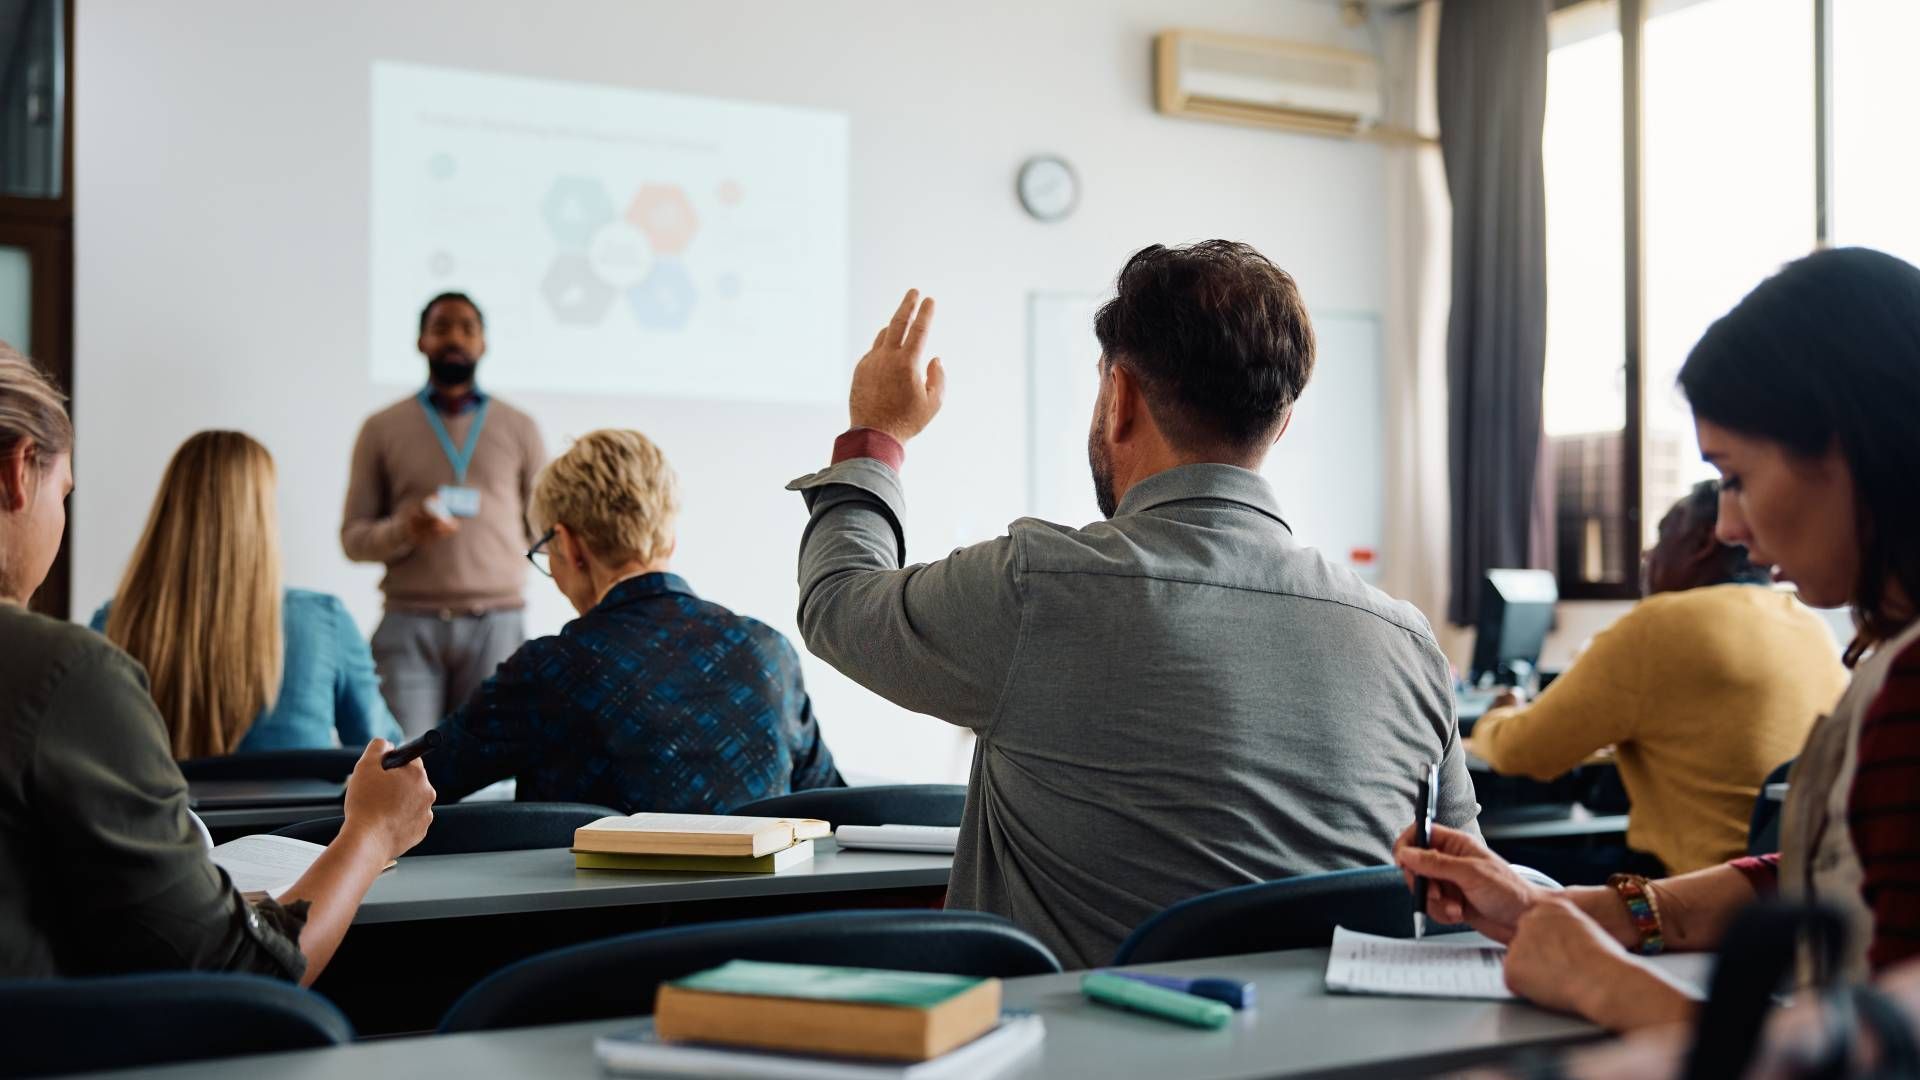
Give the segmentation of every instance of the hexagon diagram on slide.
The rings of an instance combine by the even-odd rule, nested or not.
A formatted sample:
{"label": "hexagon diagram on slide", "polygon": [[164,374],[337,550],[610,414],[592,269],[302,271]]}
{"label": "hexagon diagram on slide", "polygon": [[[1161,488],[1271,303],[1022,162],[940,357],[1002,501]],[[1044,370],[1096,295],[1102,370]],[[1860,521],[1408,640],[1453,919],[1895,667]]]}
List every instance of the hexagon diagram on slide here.
{"label": "hexagon diagram on slide", "polygon": [[541,287],[543,296],[552,310],[557,321],[563,324],[590,324],[599,322],[606,314],[614,295],[615,289],[595,272],[586,255],[577,253],[563,253],[556,258],[543,279]]}
{"label": "hexagon diagram on slide", "polygon": [[656,263],[647,279],[628,291],[628,300],[637,321],[644,327],[662,330],[679,330],[688,323],[695,301],[696,289],[679,260],[663,259]]}
{"label": "hexagon diagram on slide", "polygon": [[556,179],[542,203],[543,214],[562,251],[585,252],[594,233],[604,225],[615,220],[615,208],[603,184],[595,179],[576,176],[564,176]]}
{"label": "hexagon diagram on slide", "polygon": [[654,252],[660,255],[678,255],[686,250],[699,226],[698,215],[682,188],[678,185],[646,184],[639,189],[626,212],[627,221],[646,234]]}

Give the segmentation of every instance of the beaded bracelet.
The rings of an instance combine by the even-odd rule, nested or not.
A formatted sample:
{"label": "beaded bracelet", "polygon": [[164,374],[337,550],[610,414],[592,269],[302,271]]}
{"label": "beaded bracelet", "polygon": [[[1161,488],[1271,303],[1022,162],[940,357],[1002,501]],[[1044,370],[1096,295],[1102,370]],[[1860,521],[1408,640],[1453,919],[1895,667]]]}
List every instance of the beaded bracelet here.
{"label": "beaded bracelet", "polygon": [[1633,874],[1613,874],[1606,883],[1615,890],[1625,905],[1640,940],[1637,952],[1646,957],[1663,953],[1665,946],[1660,920],[1645,876]]}

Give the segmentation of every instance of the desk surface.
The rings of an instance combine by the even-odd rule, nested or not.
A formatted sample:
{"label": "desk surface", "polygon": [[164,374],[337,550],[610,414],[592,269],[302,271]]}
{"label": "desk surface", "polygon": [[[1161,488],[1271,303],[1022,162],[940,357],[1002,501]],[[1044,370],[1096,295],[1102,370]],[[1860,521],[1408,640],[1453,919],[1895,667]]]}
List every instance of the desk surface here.
{"label": "desk surface", "polygon": [[[1408,1075],[1530,1047],[1595,1039],[1601,1031],[1584,1022],[1518,1003],[1421,1000],[1329,995],[1323,985],[1326,948],[1145,966],[1142,970],[1225,976],[1257,983],[1259,1005],[1219,1031],[1201,1031],[1089,1003],[1080,996],[1077,973],[1007,980],[1007,1006],[1041,1013],[1047,1028],[1042,1054],[1010,1076],[1031,1080],[1047,1077],[1179,1077],[1190,1080],[1316,1075]],[[627,1030],[632,1020],[612,1020],[486,1033],[377,1040],[337,1049],[193,1063],[121,1075],[231,1080],[267,1076],[282,1080],[444,1075],[469,1080],[530,1076],[596,1078],[602,1076],[591,1048],[594,1036]]]}
{"label": "desk surface", "polygon": [[189,806],[196,811],[220,809],[299,806],[304,807],[338,807],[343,803],[345,783],[306,779],[282,779],[278,780],[208,780],[189,783]]}
{"label": "desk surface", "polygon": [[1576,806],[1574,816],[1555,820],[1525,822],[1509,824],[1482,824],[1482,834],[1488,842],[1540,839],[1565,839],[1625,834],[1629,820],[1627,815],[1594,815],[1583,807]]}
{"label": "desk surface", "polygon": [[808,862],[778,874],[702,874],[575,870],[572,853],[562,848],[460,855],[405,857],[373,883],[356,916],[355,925],[481,915],[511,914],[714,899],[940,886],[948,883],[952,855],[838,849],[831,841],[816,841],[816,856]]}

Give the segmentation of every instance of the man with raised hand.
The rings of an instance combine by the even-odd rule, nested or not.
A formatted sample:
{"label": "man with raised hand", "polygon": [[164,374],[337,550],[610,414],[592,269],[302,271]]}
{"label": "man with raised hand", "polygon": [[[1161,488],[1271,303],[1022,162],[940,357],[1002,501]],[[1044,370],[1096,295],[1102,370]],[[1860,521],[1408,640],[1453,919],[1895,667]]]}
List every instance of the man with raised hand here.
{"label": "man with raised hand", "polygon": [[935,304],[910,291],[853,374],[850,430],[837,439],[829,468],[794,481],[812,514],[801,543],[799,621],[808,648],[856,681],[901,706],[972,729],[978,738],[949,904],[1004,915],[1048,944],[1071,967],[1104,964],[1132,928],[1163,907],[1210,890],[1305,873],[1390,863],[1393,839],[1410,814],[1424,766],[1441,761],[1440,822],[1475,832],[1476,806],[1454,721],[1449,669],[1423,617],[1295,540],[1259,467],[1284,428],[1313,367],[1313,333],[1293,279],[1248,245],[1216,240],[1177,249],[1155,245],[1133,255],[1096,322],[1101,386],[1088,434],[1090,467],[1104,521],[1077,528],[1022,518],[1004,535],[926,564],[905,566],[904,446],[939,413],[946,377],[939,358],[921,365]]}

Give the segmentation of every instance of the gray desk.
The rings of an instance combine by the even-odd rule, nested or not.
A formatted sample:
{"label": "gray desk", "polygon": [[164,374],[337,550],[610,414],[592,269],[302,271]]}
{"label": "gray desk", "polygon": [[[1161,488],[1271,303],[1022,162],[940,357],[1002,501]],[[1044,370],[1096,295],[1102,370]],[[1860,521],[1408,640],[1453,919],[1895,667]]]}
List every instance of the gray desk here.
{"label": "gray desk", "polygon": [[696,874],[576,870],[569,850],[555,849],[403,858],[373,884],[355,919],[355,925],[699,901],[945,886],[954,860],[951,855],[839,849],[830,841],[819,841],[812,861],[779,874]]}
{"label": "gray desk", "polygon": [[189,783],[189,806],[197,812],[224,809],[271,807],[339,807],[343,804],[345,783],[306,779],[280,779],[276,780],[208,780]]}
{"label": "gray desk", "polygon": [[[1043,1051],[1016,1075],[1021,1080],[1062,1077],[1179,1077],[1183,1080],[1219,1080],[1275,1076],[1400,1076],[1441,1069],[1526,1048],[1591,1040],[1603,1034],[1587,1023],[1517,1003],[1418,1000],[1328,995],[1323,988],[1325,948],[1146,966],[1144,970],[1228,976],[1258,983],[1259,1006],[1220,1031],[1201,1031],[1091,1004],[1080,997],[1077,973],[1008,980],[1007,1005],[1039,1011],[1048,1027]],[[382,1077],[458,1077],[465,1080],[535,1076],[593,1080],[602,1076],[592,1051],[593,1037],[626,1029],[632,1021],[614,1020],[487,1033],[378,1040],[338,1049],[188,1064],[121,1075],[228,1080],[269,1076],[278,1080],[367,1079]]]}
{"label": "gray desk", "polygon": [[1628,821],[1627,815],[1612,815],[1596,816],[1577,807],[1575,815],[1564,819],[1506,824],[1482,825],[1482,833],[1489,842],[1548,839],[1565,839],[1619,835],[1624,837]]}

